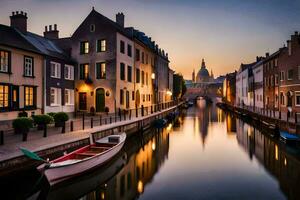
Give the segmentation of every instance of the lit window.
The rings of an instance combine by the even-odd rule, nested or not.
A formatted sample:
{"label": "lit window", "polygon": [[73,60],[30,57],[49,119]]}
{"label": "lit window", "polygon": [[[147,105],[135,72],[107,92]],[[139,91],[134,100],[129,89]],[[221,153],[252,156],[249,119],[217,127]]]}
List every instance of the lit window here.
{"label": "lit window", "polygon": [[97,51],[98,52],[105,52],[106,50],[106,40],[102,39],[103,40],[97,40],[97,45],[96,43]]}
{"label": "lit window", "polygon": [[24,56],[24,76],[31,77],[33,76],[33,59],[32,57]]}
{"label": "lit window", "polygon": [[86,41],[82,42],[80,42],[80,54],[88,54],[89,52],[89,43]]}
{"label": "lit window", "polygon": [[51,71],[50,73],[52,78],[61,78],[61,64],[59,63],[53,62],[49,63],[51,64]]}
{"label": "lit window", "polygon": [[9,64],[10,52],[6,51],[0,50],[0,72],[9,72]]}
{"label": "lit window", "polygon": [[35,96],[34,91],[34,87],[26,86],[25,87],[25,107],[30,107],[34,106],[34,102],[35,104],[34,100]]}
{"label": "lit window", "polygon": [[87,79],[89,76],[89,64],[80,64],[80,79],[83,80]]}
{"label": "lit window", "polygon": [[65,65],[64,76],[66,80],[74,80],[74,67],[71,65]]}
{"label": "lit window", "polygon": [[106,63],[104,62],[99,62],[101,63],[96,63],[96,78],[99,79],[105,79],[106,77]]}
{"label": "lit window", "polygon": [[9,90],[8,92],[9,88],[8,85],[0,85],[0,109],[8,108],[9,106],[9,100],[8,96],[9,94]]}

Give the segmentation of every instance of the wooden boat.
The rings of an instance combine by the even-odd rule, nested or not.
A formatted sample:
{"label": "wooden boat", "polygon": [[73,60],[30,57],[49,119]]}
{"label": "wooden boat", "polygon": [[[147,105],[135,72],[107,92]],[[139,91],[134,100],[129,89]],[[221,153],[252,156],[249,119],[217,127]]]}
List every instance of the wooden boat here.
{"label": "wooden boat", "polygon": [[289,132],[280,131],[280,139],[287,144],[298,144],[300,141],[300,137],[295,134],[287,133]]}
{"label": "wooden boat", "polygon": [[56,159],[48,163],[43,164],[38,167],[38,170],[42,172],[46,176],[51,186],[57,183],[67,179],[81,174],[89,170],[99,166],[107,162],[121,150],[125,142],[126,138],[126,133],[122,133],[121,135],[114,135],[108,136],[96,141],[94,144],[88,145]]}

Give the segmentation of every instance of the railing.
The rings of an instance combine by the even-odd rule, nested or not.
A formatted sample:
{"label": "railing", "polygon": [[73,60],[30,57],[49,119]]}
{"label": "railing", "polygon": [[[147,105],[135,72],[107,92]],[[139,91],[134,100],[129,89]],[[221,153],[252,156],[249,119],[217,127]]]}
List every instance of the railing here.
{"label": "railing", "polygon": [[[37,127],[32,128],[28,134],[38,134],[43,133],[43,137],[47,137],[50,135],[61,133],[63,134],[67,132],[71,132],[88,129],[89,128],[93,128],[105,125],[127,120],[131,120],[147,116],[154,113],[167,109],[176,105],[178,105],[179,101],[172,101],[170,102],[155,104],[147,107],[141,106],[140,108],[130,109],[126,109],[124,110],[118,109],[118,111],[114,113],[103,114],[95,115],[83,113],[77,113],[75,118],[71,119],[65,123],[63,127],[56,127],[52,124],[45,127],[44,130],[37,130]],[[10,137],[17,137],[17,135],[13,133],[13,129],[0,130],[0,145],[4,145],[4,137],[10,134]]]}

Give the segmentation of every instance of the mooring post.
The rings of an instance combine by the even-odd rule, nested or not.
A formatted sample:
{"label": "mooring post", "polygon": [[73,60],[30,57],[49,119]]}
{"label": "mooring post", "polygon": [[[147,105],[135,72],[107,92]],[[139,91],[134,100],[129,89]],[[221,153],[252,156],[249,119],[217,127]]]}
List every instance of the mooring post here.
{"label": "mooring post", "polygon": [[102,115],[100,115],[100,127],[102,124]]}
{"label": "mooring post", "polygon": [[43,137],[47,137],[47,125],[45,124],[43,128]]}
{"label": "mooring post", "polygon": [[3,145],[4,143],[4,132],[2,129],[0,132],[0,145]]}
{"label": "mooring post", "polygon": [[126,120],[126,110],[125,109],[123,110],[124,120]]}
{"label": "mooring post", "polygon": [[136,104],[136,119],[138,116],[138,108]]}
{"label": "mooring post", "polygon": [[153,106],[151,104],[151,114],[153,114]]}
{"label": "mooring post", "polygon": [[131,120],[131,118],[132,110],[130,108],[129,113],[129,120]]}
{"label": "mooring post", "polygon": [[281,111],[279,111],[279,118],[281,121]]}
{"label": "mooring post", "polygon": [[64,122],[63,124],[61,133],[65,133],[65,131],[66,123]]}
{"label": "mooring post", "polygon": [[144,105],[142,105],[141,108],[141,115],[143,118],[144,114]]}
{"label": "mooring post", "polygon": [[91,125],[91,128],[93,128],[93,116],[91,119],[91,123],[90,121]]}

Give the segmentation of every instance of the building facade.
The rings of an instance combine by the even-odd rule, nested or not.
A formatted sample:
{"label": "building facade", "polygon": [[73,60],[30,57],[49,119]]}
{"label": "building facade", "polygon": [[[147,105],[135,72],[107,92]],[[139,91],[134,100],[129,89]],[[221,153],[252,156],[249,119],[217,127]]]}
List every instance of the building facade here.
{"label": "building facade", "polygon": [[253,99],[254,111],[257,112],[262,112],[263,107],[264,109],[263,99],[264,95],[263,74],[263,57],[262,60],[261,60],[255,64],[252,68],[253,78],[253,91],[254,91],[253,95]]}
{"label": "building facade", "polygon": [[281,49],[281,53],[278,57],[278,70],[280,79],[279,84],[280,107],[280,111],[284,113],[289,113],[292,117],[295,113],[300,112],[300,46],[299,39],[300,41],[300,36],[297,31],[291,37],[291,39],[287,41],[287,47]]}
{"label": "building facade", "polygon": [[236,95],[236,72],[232,72],[234,73],[226,74],[225,78],[223,82],[223,100],[228,104],[233,106],[235,105]]}

